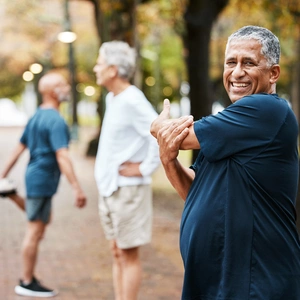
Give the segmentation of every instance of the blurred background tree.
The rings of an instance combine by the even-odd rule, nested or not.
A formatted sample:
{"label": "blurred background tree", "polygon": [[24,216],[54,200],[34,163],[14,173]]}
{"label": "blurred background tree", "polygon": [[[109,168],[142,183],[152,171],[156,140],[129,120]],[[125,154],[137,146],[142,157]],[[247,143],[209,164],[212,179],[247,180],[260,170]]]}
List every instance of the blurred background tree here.
{"label": "blurred background tree", "polygon": [[[86,99],[85,89],[88,85],[94,87],[96,92],[88,99],[98,103],[99,111],[98,125],[100,126],[105,107],[103,99],[105,91],[95,85],[95,78],[92,70],[98,54],[99,47],[102,42],[114,39],[124,40],[137,48],[140,55],[134,83],[144,91],[147,97],[156,109],[160,111],[163,98],[168,97],[174,105],[180,104],[182,82],[188,82],[190,86],[191,113],[197,119],[211,112],[212,103],[217,102],[226,107],[230,102],[224,90],[222,82],[223,59],[226,40],[229,34],[241,26],[252,24],[269,27],[280,38],[282,49],[282,75],[278,85],[278,92],[291,100],[295,112],[298,118],[299,112],[297,89],[300,85],[296,79],[297,71],[291,73],[299,60],[297,47],[299,39],[298,0],[260,0],[252,1],[230,0],[77,0],[70,0],[69,4],[73,30],[77,35],[77,39],[74,43],[79,99]],[[0,10],[2,18],[1,27],[1,39],[4,46],[0,50],[1,63],[0,76],[0,97],[10,97],[19,102],[25,84],[21,76],[31,63],[40,62],[46,70],[55,67],[67,72],[68,57],[66,46],[57,40],[58,33],[63,30],[64,17],[63,4],[65,0],[35,0],[28,2],[17,0],[1,0],[4,4]]]}
{"label": "blurred background tree", "polygon": [[[150,102],[159,110],[162,98],[169,96],[172,102],[178,102],[180,98],[180,82],[189,81],[191,85],[190,97],[192,102],[192,110],[197,118],[210,113],[212,101],[219,100],[225,106],[229,103],[222,87],[222,74],[224,50],[227,36],[233,31],[246,24],[254,24],[268,27],[280,37],[282,48],[282,75],[278,87],[279,92],[290,96],[292,83],[290,71],[298,60],[296,48],[298,39],[298,1],[276,1],[258,0],[254,1],[226,0],[221,1],[165,0],[71,0],[70,5],[70,13],[73,25],[73,31],[77,33],[78,38],[75,43],[79,83],[95,85],[95,79],[92,70],[101,42],[113,39],[122,39],[137,47],[140,54],[139,74],[135,80],[148,96]],[[28,69],[28,65],[37,61],[48,67],[65,68],[68,60],[65,45],[57,41],[57,35],[62,30],[64,14],[62,9],[64,0],[47,0],[26,2],[18,0],[2,0],[1,17],[1,38],[3,47],[0,48],[1,62],[0,77],[1,81],[0,92],[1,97],[12,97],[17,99],[24,85],[21,74]],[[210,100],[204,101],[203,91],[204,89]],[[193,109],[199,103],[204,107],[200,109]],[[197,84],[195,88],[192,83],[193,79]]]}
{"label": "blurred background tree", "polygon": [[[281,76],[277,88],[278,94],[289,100],[298,119],[300,115],[300,21],[300,0],[254,0],[250,1],[232,0],[70,0],[69,5],[72,29],[77,35],[77,39],[74,43],[76,66],[77,90],[79,97],[79,102],[87,99],[98,104],[100,117],[89,121],[79,117],[79,125],[92,125],[100,128],[104,107],[105,90],[95,85],[93,67],[97,58],[100,43],[114,39],[123,40],[136,47],[139,53],[138,68],[133,82],[144,91],[147,97],[157,111],[161,110],[162,100],[168,96],[173,106],[179,108],[173,111],[174,116],[181,115],[180,102],[182,97],[187,95],[188,89],[183,93],[182,87],[190,87],[188,96],[191,102],[191,113],[198,119],[212,112],[212,105],[215,101],[225,107],[230,103],[223,86],[222,78],[224,54],[227,37],[238,28],[249,24],[267,27],[279,37],[282,49],[281,62]],[[0,37],[1,41],[0,56],[0,98],[9,97],[17,103],[21,102],[25,84],[22,75],[32,63],[38,62],[43,65],[45,71],[51,68],[56,68],[67,74],[68,58],[67,46],[57,40],[58,34],[63,31],[64,17],[64,0],[0,0]],[[98,137],[96,137],[90,154],[95,155]],[[36,75],[34,80],[36,83],[40,75]],[[192,161],[197,153],[195,151]]]}

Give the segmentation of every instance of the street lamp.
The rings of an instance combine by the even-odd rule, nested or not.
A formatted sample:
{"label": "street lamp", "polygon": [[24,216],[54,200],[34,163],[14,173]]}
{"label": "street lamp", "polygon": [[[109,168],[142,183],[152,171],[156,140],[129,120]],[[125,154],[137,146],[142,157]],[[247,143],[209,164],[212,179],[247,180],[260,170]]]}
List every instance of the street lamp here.
{"label": "street lamp", "polygon": [[65,32],[60,32],[58,35],[58,40],[64,43],[72,43],[76,40],[77,36],[76,33],[75,33],[71,31],[63,31]]}
{"label": "street lamp", "polygon": [[76,88],[76,67],[74,55],[73,43],[77,37],[75,33],[71,29],[71,24],[69,12],[69,0],[65,0],[64,5],[64,11],[65,15],[64,20],[64,31],[58,34],[58,40],[64,43],[68,44],[68,57],[69,61],[68,64],[70,80],[71,87],[72,105],[72,114],[71,133],[71,137],[74,141],[78,139],[78,123],[77,108],[78,96]]}
{"label": "street lamp", "polygon": [[35,112],[37,107],[37,96],[35,91],[33,82],[34,78],[34,74],[30,71],[29,72],[28,70],[23,73],[22,77],[25,82],[25,87],[24,91],[22,95],[22,102],[23,108],[27,116],[27,117],[31,117]]}
{"label": "street lamp", "polygon": [[39,63],[34,63],[29,66],[29,71],[34,75],[33,82],[34,87],[36,95],[37,95],[37,103],[39,106],[42,102],[42,97],[38,90],[38,83],[42,75],[43,70],[43,66]]}

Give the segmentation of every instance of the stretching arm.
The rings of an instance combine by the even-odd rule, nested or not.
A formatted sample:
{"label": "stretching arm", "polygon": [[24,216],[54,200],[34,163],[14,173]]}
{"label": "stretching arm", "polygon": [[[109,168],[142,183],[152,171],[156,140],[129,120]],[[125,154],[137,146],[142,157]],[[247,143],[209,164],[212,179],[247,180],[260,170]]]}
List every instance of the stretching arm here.
{"label": "stretching arm", "polygon": [[26,148],[26,145],[19,143],[15,149],[12,153],[10,157],[5,165],[3,170],[0,176],[0,178],[5,178],[13,167],[19,158],[20,156]]}
{"label": "stretching arm", "polygon": [[194,179],[195,175],[193,170],[182,165],[177,158],[179,153],[180,146],[190,133],[189,128],[185,128],[185,122],[186,121],[182,120],[182,124],[175,127],[166,125],[161,128],[157,136],[157,140],[159,145],[160,154],[160,158],[165,171],[167,177],[172,185],[183,200],[185,200],[191,185]]}
{"label": "stretching arm", "polygon": [[192,169],[182,166],[180,162],[176,159],[175,160],[163,165],[166,175],[168,179],[177,192],[181,198],[185,201],[189,190],[193,181],[195,176],[195,172]]}
{"label": "stretching arm", "polygon": [[183,130],[188,129],[189,133],[190,134],[186,134],[183,140],[181,140],[180,149],[183,150],[187,150],[200,149],[200,145],[198,140],[195,134],[193,126],[193,116],[190,115],[181,117],[176,119],[170,119],[170,103],[168,99],[164,99],[164,106],[163,110],[157,118],[152,122],[150,131],[153,136],[158,139],[158,135],[162,136],[170,134],[171,131],[173,134],[172,138],[176,138],[176,134],[179,135]]}
{"label": "stretching arm", "polygon": [[159,145],[160,154],[160,158],[166,174],[170,182],[183,200],[185,200],[191,185],[194,179],[195,175],[194,171],[192,169],[184,167],[177,159],[180,149],[199,149],[200,145],[195,135],[193,127],[193,120],[192,116],[188,116],[173,120],[169,119],[170,111],[170,104],[168,100],[164,100],[164,108],[162,112],[154,122],[152,123],[151,130],[152,135],[157,138],[157,141]]}

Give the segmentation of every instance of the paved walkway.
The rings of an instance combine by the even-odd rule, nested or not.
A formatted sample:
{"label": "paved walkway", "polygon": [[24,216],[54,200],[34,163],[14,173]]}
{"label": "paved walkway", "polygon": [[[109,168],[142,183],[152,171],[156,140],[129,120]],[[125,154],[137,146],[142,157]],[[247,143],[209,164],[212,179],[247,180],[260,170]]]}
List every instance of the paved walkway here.
{"label": "paved walkway", "polygon": [[[95,130],[86,129],[79,132],[80,142],[76,142],[71,145],[71,154],[77,174],[88,197],[88,206],[81,210],[74,207],[72,191],[66,179],[62,177],[59,190],[53,201],[53,210],[52,223],[47,230],[45,239],[41,243],[36,274],[48,286],[59,290],[60,294],[53,299],[60,300],[114,300],[113,294],[111,272],[111,260],[108,243],[104,238],[97,211],[97,192],[93,176],[94,158],[88,158],[84,155],[88,140],[95,134]],[[150,245],[142,247],[141,256],[143,263],[143,281],[138,300],[173,300],[180,299],[183,274],[183,269],[178,247],[178,237],[180,217],[183,204],[166,181],[163,171],[159,169],[154,176],[154,211],[153,240]],[[0,300],[7,300],[38,299],[29,297],[23,297],[15,295],[13,290],[18,280],[20,272],[20,249],[26,223],[25,215],[9,200],[0,198]],[[23,128],[6,128],[0,127],[0,169],[16,144]],[[24,171],[28,158],[28,154],[24,154],[11,172],[9,177],[17,181],[20,193],[24,195]]]}

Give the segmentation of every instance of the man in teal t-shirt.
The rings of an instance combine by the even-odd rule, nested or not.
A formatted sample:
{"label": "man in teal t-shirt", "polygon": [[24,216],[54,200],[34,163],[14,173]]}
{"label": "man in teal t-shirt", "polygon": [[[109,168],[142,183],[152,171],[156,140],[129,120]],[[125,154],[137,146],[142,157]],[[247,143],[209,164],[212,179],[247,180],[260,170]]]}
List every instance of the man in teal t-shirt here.
{"label": "man in teal t-shirt", "polygon": [[20,140],[22,144],[26,145],[30,152],[30,160],[26,172],[26,187],[27,197],[52,197],[56,192],[58,186],[60,175],[60,171],[56,155],[56,151],[63,148],[68,148],[69,140],[69,133],[67,125],[56,109],[52,108],[38,108],[37,112],[28,123]]}
{"label": "man in teal t-shirt", "polygon": [[75,175],[69,155],[68,150],[69,137],[68,128],[65,122],[58,112],[60,103],[68,99],[70,89],[66,80],[58,73],[50,72],[43,76],[39,82],[39,91],[42,96],[42,103],[35,114],[29,121],[20,140],[20,142],[5,166],[0,178],[5,178],[18,159],[25,149],[28,149],[30,153],[30,159],[27,167],[25,179],[26,183],[26,196],[25,205],[22,197],[15,193],[7,195],[22,209],[26,209],[28,223],[25,236],[22,247],[22,260],[23,264],[20,282],[15,288],[16,293],[23,296],[46,297],[51,297],[56,296],[57,292],[42,286],[34,274],[39,243],[43,236],[50,219],[52,196],[56,193],[61,172],[65,175],[72,186],[75,194],[75,205],[80,208],[84,207],[86,202],[86,198]]}
{"label": "man in teal t-shirt", "polygon": [[[276,83],[280,74],[279,60],[280,48],[278,38],[267,29],[255,26],[245,26],[230,36],[226,46],[223,82],[232,104],[220,113],[206,117],[194,122],[190,115],[176,120],[168,120],[170,102],[165,101],[164,110],[152,125],[151,132],[157,138],[160,148],[160,156],[168,178],[179,194],[185,201],[180,233],[180,247],[185,269],[182,300],[300,300],[300,243],[296,225],[296,216],[295,207],[298,178],[298,153],[297,148],[298,126],[296,119],[287,101],[276,95]],[[179,149],[200,149],[199,155],[191,168],[184,168],[177,159]]]}

